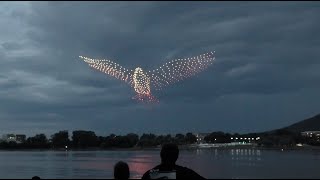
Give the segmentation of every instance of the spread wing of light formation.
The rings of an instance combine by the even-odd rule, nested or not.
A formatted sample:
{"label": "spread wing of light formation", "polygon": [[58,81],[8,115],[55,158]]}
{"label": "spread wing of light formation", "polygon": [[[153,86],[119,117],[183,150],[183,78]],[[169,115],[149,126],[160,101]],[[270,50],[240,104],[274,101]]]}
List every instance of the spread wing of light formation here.
{"label": "spread wing of light formation", "polygon": [[92,59],[87,57],[79,56],[84,62],[88,63],[89,66],[100,71],[116,78],[124,81],[130,84],[131,86],[133,78],[132,77],[133,75],[132,70],[129,70],[116,63],[115,63],[110,60],[103,59],[103,60],[96,59]]}
{"label": "spread wing of light formation", "polygon": [[160,90],[164,87],[183,80],[201,72],[206,69],[213,63],[214,59],[213,52],[209,52],[211,53],[207,53],[194,57],[182,59],[178,59],[172,60],[164,64],[158,68],[154,70],[148,72],[151,78],[152,85],[155,89],[156,90]]}
{"label": "spread wing of light formation", "polygon": [[161,90],[165,87],[171,84],[181,81],[205,70],[212,64],[215,59],[213,52],[209,52],[198,56],[189,58],[181,59],[177,59],[170,61],[156,69],[150,71],[146,71],[139,67],[135,68],[135,70],[130,70],[125,68],[120,65],[109,60],[105,60],[93,59],[87,57],[79,56],[82,59],[91,67],[107,74],[123,81],[127,83],[132,87],[133,87],[137,95],[132,98],[145,102],[159,102],[151,93],[151,91],[156,90]]}

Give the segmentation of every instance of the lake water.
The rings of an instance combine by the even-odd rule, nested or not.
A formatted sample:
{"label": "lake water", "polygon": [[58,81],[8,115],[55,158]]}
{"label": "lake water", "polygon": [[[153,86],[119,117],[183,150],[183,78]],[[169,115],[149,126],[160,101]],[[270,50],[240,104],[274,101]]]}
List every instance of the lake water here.
{"label": "lake water", "polygon": [[[140,178],[145,171],[155,166],[160,162],[159,151],[70,151],[66,152],[52,151],[0,151],[0,178],[30,178],[36,175],[42,178],[92,178],[96,179],[109,178],[113,178],[113,167],[116,162],[120,160],[127,162],[130,168],[132,178]],[[181,150],[179,159],[177,164],[191,168],[206,178],[288,178],[320,178],[320,151],[293,151],[269,150],[247,149],[199,149],[197,150]]]}

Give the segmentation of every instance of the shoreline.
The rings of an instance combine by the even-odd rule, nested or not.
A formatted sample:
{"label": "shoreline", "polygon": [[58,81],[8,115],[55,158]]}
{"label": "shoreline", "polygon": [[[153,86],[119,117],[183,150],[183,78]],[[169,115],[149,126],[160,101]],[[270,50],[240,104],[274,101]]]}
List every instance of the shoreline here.
{"label": "shoreline", "polygon": [[[267,147],[251,145],[245,145],[225,146],[203,147],[199,147],[192,145],[182,145],[178,148],[183,151],[196,150],[208,150],[217,149],[221,150],[238,149],[246,149],[267,150],[273,150],[286,151],[291,150],[289,151],[296,150],[311,150],[320,151],[320,146],[306,146],[284,147],[278,147],[276,146],[272,147]],[[45,151],[66,152],[70,152],[70,151],[74,152],[87,151],[87,152],[94,151],[159,151],[162,149],[159,147],[135,147],[131,148],[78,148],[74,149],[70,148],[71,149],[58,148],[52,149],[54,148],[42,149],[30,149],[26,148],[25,150],[24,148],[18,149],[0,149],[0,152],[9,151],[26,151],[41,152]]]}

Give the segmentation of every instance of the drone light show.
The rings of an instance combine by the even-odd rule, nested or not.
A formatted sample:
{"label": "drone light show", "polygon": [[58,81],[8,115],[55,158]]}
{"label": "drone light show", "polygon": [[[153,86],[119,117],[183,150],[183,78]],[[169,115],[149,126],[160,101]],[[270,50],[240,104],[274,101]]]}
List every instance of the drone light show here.
{"label": "drone light show", "polygon": [[174,83],[182,81],[199,73],[203,71],[213,64],[215,59],[214,52],[209,52],[195,57],[180,59],[176,59],[168,62],[164,64],[156,69],[149,71],[144,70],[140,67],[138,67],[133,70],[129,70],[114,62],[109,60],[92,59],[84,56],[78,56],[86,63],[93,68],[123,81],[130,85],[135,91],[137,94],[132,98],[139,101],[144,102],[159,102],[159,100],[150,93],[153,91],[157,91],[161,90],[165,87]]}

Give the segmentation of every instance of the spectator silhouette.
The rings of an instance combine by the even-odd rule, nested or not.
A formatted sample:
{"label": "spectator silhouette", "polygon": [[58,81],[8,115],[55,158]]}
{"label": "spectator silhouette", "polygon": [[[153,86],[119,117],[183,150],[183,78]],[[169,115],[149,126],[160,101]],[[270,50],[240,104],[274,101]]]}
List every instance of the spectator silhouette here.
{"label": "spectator silhouette", "polygon": [[177,145],[175,144],[170,143],[168,144],[163,145],[160,154],[161,160],[161,164],[146,172],[142,177],[142,179],[205,179],[205,178],[201,176],[194,171],[188,168],[177,165],[176,164],[179,154],[179,150]]}
{"label": "spectator silhouette", "polygon": [[127,163],[120,161],[119,162],[115,164],[114,169],[114,179],[129,179],[130,176],[129,167]]}
{"label": "spectator silhouette", "polygon": [[34,179],[39,180],[41,178],[37,176],[35,176],[31,178]]}

